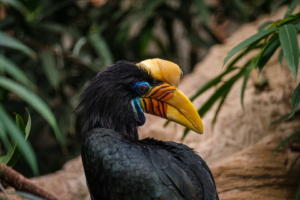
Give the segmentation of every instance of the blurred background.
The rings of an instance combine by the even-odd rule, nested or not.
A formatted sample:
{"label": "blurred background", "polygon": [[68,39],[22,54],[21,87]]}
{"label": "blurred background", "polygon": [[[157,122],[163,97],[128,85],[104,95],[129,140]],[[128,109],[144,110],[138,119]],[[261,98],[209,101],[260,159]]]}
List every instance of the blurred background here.
{"label": "blurred background", "polygon": [[[28,139],[36,154],[40,175],[53,172],[61,168],[64,163],[80,154],[80,132],[78,122],[78,117],[74,111],[79,96],[92,77],[109,65],[119,60],[138,62],[145,59],[157,57],[175,62],[181,67],[185,75],[189,74],[195,65],[205,57],[210,47],[216,44],[222,44],[238,27],[247,22],[252,21],[264,14],[269,14],[273,12],[280,6],[292,2],[287,0],[255,0],[251,1],[243,0],[0,0],[0,53],[2,61],[0,65],[12,64],[22,71],[27,78],[27,85],[16,79],[9,73],[0,69],[0,78],[5,77],[18,82],[33,91],[48,105],[55,115],[61,135],[61,143],[57,140],[51,127],[40,114],[17,95],[5,88],[0,87],[0,102],[4,107],[7,113],[14,117],[14,112],[20,114],[26,122],[27,116],[26,106],[29,110],[32,123],[31,131]],[[33,173],[22,156],[14,168],[26,177],[32,177]],[[5,155],[7,151],[1,140],[1,155]],[[35,53],[26,56],[26,48],[31,48]]]}

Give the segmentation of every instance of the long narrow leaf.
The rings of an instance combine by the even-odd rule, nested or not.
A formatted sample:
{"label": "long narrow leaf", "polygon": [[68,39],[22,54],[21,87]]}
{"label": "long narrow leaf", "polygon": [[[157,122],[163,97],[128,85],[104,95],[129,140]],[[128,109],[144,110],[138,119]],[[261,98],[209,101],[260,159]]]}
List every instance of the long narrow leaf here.
{"label": "long narrow leaf", "polygon": [[36,176],[38,174],[37,161],[33,150],[31,146],[28,142],[25,141],[24,137],[22,137],[21,133],[18,129],[14,124],[10,117],[6,112],[2,106],[0,104],[0,117],[4,123],[7,130],[10,135],[18,144],[18,149],[22,152],[25,159],[26,160]]}
{"label": "long narrow leaf", "polygon": [[295,78],[295,82],[296,80],[298,71],[299,61],[299,51],[297,34],[296,30],[294,26],[290,24],[287,24],[280,28],[279,33],[279,37],[282,48],[285,58],[286,61],[292,73]]}
{"label": "long narrow leaf", "polygon": [[215,123],[217,118],[222,106],[223,106],[224,103],[228,94],[234,83],[235,82],[230,82],[230,84],[228,84],[228,87],[224,89],[221,99],[221,100],[216,111],[212,122],[212,126],[214,126]]}
{"label": "long narrow leaf", "polygon": [[25,134],[26,132],[25,136],[26,140],[28,138],[31,128],[31,117],[29,112],[27,108],[25,108],[28,114],[28,119],[25,129]]}
{"label": "long narrow leaf", "polygon": [[244,56],[251,51],[256,49],[260,49],[264,46],[262,45],[258,45],[258,44],[260,41],[259,40],[251,44],[245,49],[235,58],[229,63],[231,64],[228,64],[227,68],[229,68],[233,67],[236,63],[238,61]]}
{"label": "long narrow leaf", "polygon": [[221,87],[216,90],[216,91],[207,101],[200,109],[198,112],[201,117],[203,117],[206,113],[212,106],[222,95],[224,90],[226,90],[226,88],[230,87],[231,84],[238,80],[245,72],[246,71],[242,69],[239,73],[234,76],[229,80],[224,83]]}
{"label": "long narrow leaf", "polygon": [[[5,156],[5,157],[2,162],[7,165],[11,167],[13,167],[19,158],[21,153],[20,152],[17,148],[18,143],[14,140],[13,140]],[[23,120],[20,115],[16,114],[15,113],[16,117],[16,124],[21,133],[25,136],[25,125]],[[27,139],[26,137],[25,140]]]}
{"label": "long narrow leaf", "polygon": [[97,54],[102,60],[103,64],[106,66],[110,65],[114,62],[113,61],[112,55],[106,42],[99,31],[93,29],[96,29],[94,28],[93,27],[89,35],[88,36],[88,40],[90,44],[94,49]]}
{"label": "long narrow leaf", "polygon": [[236,69],[238,68],[232,67],[227,69],[225,70],[227,71],[225,71],[221,74],[213,79],[212,79],[203,85],[190,99],[192,101],[196,99],[197,97],[210,88],[218,84],[222,79],[225,75],[231,72]]}
{"label": "long narrow leaf", "polygon": [[26,88],[11,80],[7,78],[3,77],[1,77],[0,82],[0,87],[2,87],[16,94],[28,103],[46,119],[53,129],[57,139],[59,142],[63,143],[59,129],[55,118],[52,112],[46,104],[34,93]]}
{"label": "long narrow leaf", "polygon": [[300,83],[299,83],[294,92],[292,98],[292,111],[291,118],[295,113],[297,108],[300,102]]}
{"label": "long narrow leaf", "polygon": [[279,147],[280,148],[289,141],[294,138],[300,134],[300,129],[298,130],[292,134],[288,137],[282,142],[273,150],[272,155],[277,151],[278,151]]}
{"label": "long narrow leaf", "polygon": [[196,7],[197,10],[199,15],[202,19],[205,24],[209,24],[209,12],[207,7],[204,2],[204,0],[194,0]]}
{"label": "long narrow leaf", "polygon": [[[19,124],[19,127],[20,131],[24,134],[25,138],[26,141],[29,135],[29,132],[26,132],[26,128],[27,128],[29,123],[30,123],[30,127],[31,125],[30,114],[29,117],[26,127],[22,118],[20,115],[16,114],[16,119]],[[7,164],[8,166],[13,167],[19,159],[21,154],[21,153],[17,148],[11,157]],[[29,112],[28,113],[29,115]],[[16,144],[17,146],[17,143]]]}
{"label": "long narrow leaf", "polygon": [[15,193],[20,196],[23,197],[27,198],[25,199],[34,200],[43,200],[45,199],[41,198],[29,193],[21,191],[16,191]]}
{"label": "long narrow leaf", "polygon": [[281,66],[282,69],[282,64],[283,54],[283,50],[281,49],[278,56],[278,60]]}
{"label": "long narrow leaf", "polygon": [[245,6],[243,2],[240,0],[233,0],[234,3],[240,11],[240,12],[243,16],[245,20],[248,20],[249,18],[249,14],[248,10]]}
{"label": "long narrow leaf", "polygon": [[61,33],[59,34],[66,33],[71,35],[76,39],[77,39],[81,36],[80,35],[77,31],[73,30],[72,30],[67,27],[62,26],[61,24],[48,22],[49,23],[43,22],[44,23],[34,24],[30,25],[34,27],[34,28],[41,29],[51,32],[56,33]]}
{"label": "long narrow leaf", "polygon": [[39,55],[39,56],[41,60],[42,65],[46,76],[51,85],[56,89],[57,87],[58,89],[60,79],[60,75],[58,69],[56,65],[56,61],[54,55],[48,52],[44,52]]}
{"label": "long narrow leaf", "polygon": [[290,168],[287,173],[287,178],[288,178],[291,172],[295,166],[300,157],[300,153],[299,153],[295,160],[293,162]]}
{"label": "long narrow leaf", "polygon": [[5,47],[14,49],[22,51],[22,52],[31,57],[34,58],[36,57],[36,53],[28,47],[22,43],[18,40],[14,38],[9,36],[3,32],[1,30],[0,32],[0,46],[4,46]]}
{"label": "long narrow leaf", "polygon": [[223,66],[224,65],[225,65],[228,60],[238,52],[249,45],[260,40],[261,39],[275,31],[279,29],[277,28],[274,28],[270,29],[261,31],[247,39],[242,42],[232,49],[228,54],[224,60]]}
{"label": "long narrow leaf", "polygon": [[292,13],[296,7],[299,2],[299,0],[293,0],[289,5],[289,6],[284,17],[285,18],[289,17]]}
{"label": "long narrow leaf", "polygon": [[10,148],[9,147],[9,143],[10,143],[8,138],[6,134],[6,130],[2,120],[0,118],[0,138],[2,141],[6,149]]}
{"label": "long narrow leaf", "polygon": [[288,17],[282,20],[280,20],[274,23],[267,28],[268,30],[271,29],[278,27],[280,27],[284,25],[285,24],[291,23],[292,22],[296,20],[297,19],[293,16],[289,17]]}
{"label": "long narrow leaf", "polygon": [[300,199],[300,181],[299,184],[297,188],[297,191],[295,199],[298,200]]}
{"label": "long narrow leaf", "polygon": [[248,66],[247,67],[245,72],[244,79],[241,92],[241,103],[243,110],[244,108],[244,100],[243,102],[244,98],[244,94],[247,82],[250,74],[253,68],[253,62],[249,62]]}
{"label": "long narrow leaf", "polygon": [[[270,126],[272,126],[276,125],[280,122],[287,119],[291,116],[292,112],[288,113],[271,122]],[[300,114],[300,109],[297,109],[294,114],[294,115],[299,114]]]}
{"label": "long narrow leaf", "polygon": [[[20,115],[16,114],[16,116],[17,126],[19,123],[19,129],[25,136],[25,141],[28,138],[31,127],[31,118],[28,110],[26,109],[28,113],[28,120],[26,126],[26,128],[23,121],[23,120]],[[14,152],[12,152],[12,154],[9,159],[6,163],[7,166],[13,167],[16,163],[18,160],[21,154],[21,153],[17,148],[16,150],[17,143],[14,143],[13,141],[12,145],[15,144]],[[8,156],[8,153],[7,154]]]}
{"label": "long narrow leaf", "polygon": [[271,13],[273,13],[275,11],[287,1],[288,0],[282,0],[278,2],[273,5],[271,9]]}
{"label": "long narrow leaf", "polygon": [[274,37],[270,39],[270,40],[265,46],[258,61],[256,66],[254,67],[258,66],[259,70],[259,73],[257,74],[260,74],[263,68],[269,60],[273,55],[280,44],[279,40],[278,35],[275,35]]}
{"label": "long narrow leaf", "polygon": [[[222,105],[224,102],[228,92],[230,91],[230,89],[235,82],[245,73],[245,69],[244,68],[240,70],[240,72],[235,75],[230,79],[224,83],[221,87],[217,89],[213,95],[209,98],[199,110],[198,112],[201,117],[203,117],[207,112],[214,104],[218,99],[222,98],[224,99]],[[181,139],[182,140],[185,138],[189,131],[190,130],[186,128],[183,135]],[[217,109],[220,110],[221,106]],[[218,114],[218,112],[215,113]]]}
{"label": "long narrow leaf", "polygon": [[25,85],[29,86],[30,88],[35,89],[36,87],[27,77],[23,71],[14,63],[10,60],[8,59],[4,56],[0,54],[0,68],[3,67],[3,68],[7,74],[8,74],[12,77],[19,81]]}
{"label": "long narrow leaf", "polygon": [[26,8],[20,1],[16,0],[0,0],[0,3],[7,4],[11,6],[23,14],[26,14],[27,9]]}
{"label": "long narrow leaf", "polygon": [[259,27],[258,30],[259,32],[263,30],[271,24],[275,23],[271,21],[268,21],[266,22]]}

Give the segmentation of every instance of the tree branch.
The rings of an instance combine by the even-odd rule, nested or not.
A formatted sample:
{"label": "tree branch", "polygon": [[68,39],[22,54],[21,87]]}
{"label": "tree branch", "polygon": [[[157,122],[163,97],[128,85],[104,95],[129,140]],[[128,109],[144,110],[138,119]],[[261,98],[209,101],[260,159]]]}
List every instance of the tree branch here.
{"label": "tree branch", "polygon": [[60,200],[52,194],[48,192],[42,188],[35,184],[31,181],[11,168],[7,166],[0,162],[0,177],[3,181],[17,190],[27,192],[43,198],[47,200]]}

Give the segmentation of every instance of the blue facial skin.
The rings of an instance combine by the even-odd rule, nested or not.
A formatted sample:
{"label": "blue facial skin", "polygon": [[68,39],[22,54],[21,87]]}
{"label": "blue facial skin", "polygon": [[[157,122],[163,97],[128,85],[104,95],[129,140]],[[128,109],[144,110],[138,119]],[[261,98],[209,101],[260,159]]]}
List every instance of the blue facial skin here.
{"label": "blue facial skin", "polygon": [[131,101],[131,102],[135,116],[135,117],[137,121],[137,125],[140,126],[144,125],[144,124],[146,120],[144,113],[141,107],[140,100],[139,98],[143,95],[145,94],[143,93],[142,95],[138,90],[139,86],[143,85],[147,85],[150,89],[151,85],[147,82],[137,82],[134,86],[130,87],[139,94],[139,97],[136,98]]}

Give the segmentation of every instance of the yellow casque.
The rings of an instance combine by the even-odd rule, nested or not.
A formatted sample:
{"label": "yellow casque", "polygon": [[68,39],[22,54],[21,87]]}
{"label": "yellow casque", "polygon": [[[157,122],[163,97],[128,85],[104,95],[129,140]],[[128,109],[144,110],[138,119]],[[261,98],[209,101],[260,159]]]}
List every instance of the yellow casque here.
{"label": "yellow casque", "polygon": [[151,59],[145,60],[137,64],[136,65],[145,69],[150,73],[153,78],[162,82],[161,84],[151,87],[147,94],[143,95],[140,99],[141,106],[144,112],[159,116],[178,123],[198,133],[203,134],[203,126],[202,121],[197,111],[191,102],[177,87],[180,81],[182,73],[178,65],[174,63],[160,59],[156,58],[157,59]]}

